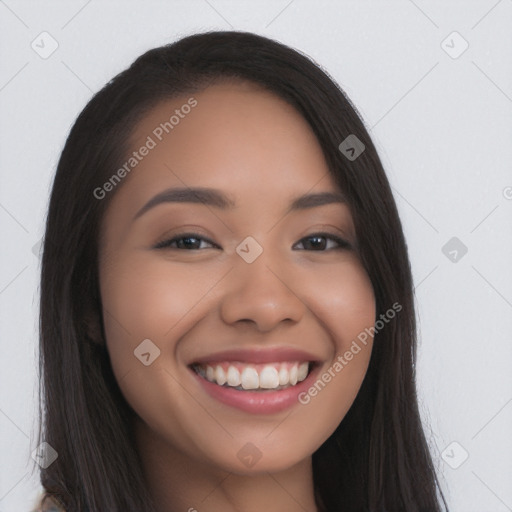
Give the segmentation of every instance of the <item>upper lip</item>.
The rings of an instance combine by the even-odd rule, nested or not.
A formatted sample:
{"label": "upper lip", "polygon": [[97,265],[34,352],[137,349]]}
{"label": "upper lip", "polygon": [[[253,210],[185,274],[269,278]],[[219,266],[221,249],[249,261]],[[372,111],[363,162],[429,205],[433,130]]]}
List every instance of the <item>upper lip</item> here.
{"label": "upper lip", "polygon": [[226,350],[194,359],[191,364],[204,364],[216,362],[235,361],[246,362],[256,364],[276,362],[294,361],[303,362],[320,362],[320,358],[306,351],[290,347],[263,348],[245,349],[239,348]]}

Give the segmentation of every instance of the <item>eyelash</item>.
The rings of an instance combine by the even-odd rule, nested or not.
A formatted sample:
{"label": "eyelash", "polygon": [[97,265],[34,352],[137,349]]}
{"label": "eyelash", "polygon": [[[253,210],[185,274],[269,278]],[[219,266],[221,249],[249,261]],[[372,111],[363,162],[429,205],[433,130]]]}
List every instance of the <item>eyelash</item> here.
{"label": "eyelash", "polygon": [[[176,247],[170,247],[171,244],[177,241],[189,238],[206,241],[208,243],[215,246],[215,244],[206,238],[196,233],[181,233],[170,239],[161,241],[154,246],[155,249],[165,249],[186,250],[188,249],[179,249]],[[339,247],[324,250],[314,251],[312,252],[327,252],[331,250],[335,250],[352,249],[352,245],[347,241],[333,234],[325,232],[321,232],[306,236],[299,241],[300,242],[308,239],[321,237],[333,240],[339,244]],[[202,249],[191,249],[191,251],[198,251]],[[306,248],[301,250],[307,250]]]}

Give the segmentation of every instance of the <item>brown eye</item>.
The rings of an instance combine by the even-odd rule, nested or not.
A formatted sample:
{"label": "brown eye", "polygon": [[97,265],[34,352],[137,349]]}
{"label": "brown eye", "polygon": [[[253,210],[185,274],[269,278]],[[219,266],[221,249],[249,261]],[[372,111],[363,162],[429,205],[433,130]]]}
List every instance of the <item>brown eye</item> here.
{"label": "brown eye", "polygon": [[[302,243],[307,247],[306,250],[313,250],[319,252],[325,252],[325,250],[327,243],[325,240],[330,240],[335,242],[339,246],[327,250],[336,249],[348,249],[352,248],[351,244],[345,240],[335,235],[328,233],[317,233],[304,238],[299,242]],[[304,241],[308,241],[305,245],[303,241]]]}
{"label": "brown eye", "polygon": [[153,247],[156,249],[162,249],[166,248],[171,249],[179,249],[200,250],[201,241],[204,241],[209,244],[215,246],[212,242],[201,236],[197,234],[193,233],[184,233],[176,236],[170,239],[164,240],[158,243]]}

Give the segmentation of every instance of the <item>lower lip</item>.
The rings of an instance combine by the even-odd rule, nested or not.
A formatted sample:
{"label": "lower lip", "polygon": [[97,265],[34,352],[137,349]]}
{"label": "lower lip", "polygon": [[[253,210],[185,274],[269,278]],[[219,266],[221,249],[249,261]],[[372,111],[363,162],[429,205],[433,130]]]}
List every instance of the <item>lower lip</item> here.
{"label": "lower lip", "polygon": [[279,412],[289,408],[299,403],[298,395],[308,389],[318,372],[320,367],[316,365],[304,380],[294,386],[278,391],[241,391],[230,387],[220,386],[209,381],[197,374],[194,370],[190,368],[191,371],[205,391],[212,397],[225,404],[253,414],[270,414]]}

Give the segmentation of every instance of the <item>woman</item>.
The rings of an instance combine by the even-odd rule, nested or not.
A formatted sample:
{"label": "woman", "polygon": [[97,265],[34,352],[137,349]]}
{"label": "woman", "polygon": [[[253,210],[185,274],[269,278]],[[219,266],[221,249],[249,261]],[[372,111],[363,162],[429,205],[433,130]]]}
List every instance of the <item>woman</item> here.
{"label": "woman", "polygon": [[73,126],[59,162],[51,196],[44,245],[41,290],[41,363],[45,423],[40,435],[59,455],[40,475],[44,489],[68,511],[281,510],[338,511],[440,511],[443,502],[419,416],[415,385],[416,332],[411,271],[399,217],[381,162],[358,113],[334,81],[308,58],[281,44],[258,35],[241,32],[212,32],[186,37],[173,44],[147,51],[92,98]]}

